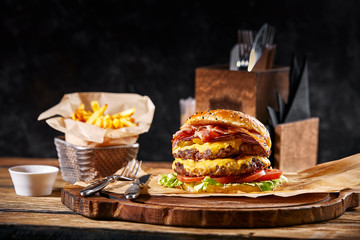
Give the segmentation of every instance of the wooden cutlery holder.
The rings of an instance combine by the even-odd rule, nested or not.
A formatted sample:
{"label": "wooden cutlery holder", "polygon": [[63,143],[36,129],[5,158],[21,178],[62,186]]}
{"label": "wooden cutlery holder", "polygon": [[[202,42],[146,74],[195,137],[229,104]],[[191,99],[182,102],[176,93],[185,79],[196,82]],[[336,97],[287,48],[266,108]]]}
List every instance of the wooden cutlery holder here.
{"label": "wooden cutlery holder", "polygon": [[223,108],[241,111],[251,115],[257,118],[264,123],[267,123],[267,114],[266,107],[270,106],[277,110],[276,95],[278,91],[282,97],[286,101],[288,97],[289,79],[289,67],[277,67],[267,70],[261,70],[249,72],[245,71],[230,71],[228,65],[216,65],[214,66],[200,67],[196,69],[195,84],[196,111],[200,111]]}
{"label": "wooden cutlery holder", "polygon": [[274,167],[282,170],[286,172],[298,172],[314,166],[317,164],[318,143],[319,127],[319,118],[311,118],[309,119],[276,125],[275,130],[275,140],[273,148],[274,160]]}

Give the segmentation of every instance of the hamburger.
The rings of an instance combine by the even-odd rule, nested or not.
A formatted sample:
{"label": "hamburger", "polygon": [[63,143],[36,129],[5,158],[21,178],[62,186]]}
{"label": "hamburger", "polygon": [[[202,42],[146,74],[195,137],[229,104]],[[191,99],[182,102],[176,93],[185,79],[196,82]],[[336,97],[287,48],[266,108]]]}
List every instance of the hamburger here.
{"label": "hamburger", "polygon": [[166,187],[174,187],[181,188],[187,191],[196,193],[201,192],[216,193],[252,192],[271,191],[287,180],[282,174],[281,170],[271,169],[271,164],[268,158],[271,153],[271,141],[269,133],[263,124],[255,118],[247,114],[237,111],[220,109],[196,113],[185,121],[184,125],[173,135],[172,142],[172,154],[175,159],[172,165],[172,169],[175,173],[159,176],[158,183]]}

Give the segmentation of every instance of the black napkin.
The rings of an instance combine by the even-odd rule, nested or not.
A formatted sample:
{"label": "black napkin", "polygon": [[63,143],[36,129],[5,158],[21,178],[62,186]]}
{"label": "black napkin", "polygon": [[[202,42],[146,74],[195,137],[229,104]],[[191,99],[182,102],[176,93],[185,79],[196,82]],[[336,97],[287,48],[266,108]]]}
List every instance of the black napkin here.
{"label": "black napkin", "polygon": [[[308,64],[305,58],[303,65],[302,70],[298,73],[293,72],[292,81],[289,86],[294,89],[290,89],[289,101],[288,105],[289,107],[286,117],[284,122],[291,122],[300,120],[310,118],[310,107],[309,92],[308,69]],[[294,69],[299,69],[299,66],[297,60],[295,60],[293,66]]]}
{"label": "black napkin", "polygon": [[[275,111],[273,107],[267,106],[267,110],[269,119],[269,125],[266,126],[270,133],[271,139],[274,143],[274,130],[276,125],[283,123],[287,123],[306,119],[310,118],[310,110],[309,89],[308,70],[308,66],[306,58],[305,58],[301,67],[298,60],[296,55],[294,55],[292,60],[289,77],[289,89],[288,102],[286,105],[279,93],[276,93],[278,112]],[[269,160],[272,161],[272,156]]]}
{"label": "black napkin", "polygon": [[309,89],[308,70],[308,66],[306,58],[305,58],[301,67],[296,56],[294,55],[291,66],[289,78],[289,90],[288,103],[286,104],[278,92],[276,95],[277,101],[278,113],[268,105],[267,109],[269,117],[269,122],[272,127],[274,127],[278,124],[292,122],[296,121],[310,118],[310,110]]}

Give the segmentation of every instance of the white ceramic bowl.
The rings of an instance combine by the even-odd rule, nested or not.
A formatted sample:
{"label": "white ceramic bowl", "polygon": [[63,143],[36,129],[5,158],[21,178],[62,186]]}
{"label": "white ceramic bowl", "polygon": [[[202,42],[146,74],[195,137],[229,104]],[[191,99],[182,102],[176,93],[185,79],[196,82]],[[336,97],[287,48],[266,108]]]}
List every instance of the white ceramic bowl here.
{"label": "white ceramic bowl", "polygon": [[53,185],[59,170],[57,167],[42,165],[19,165],[21,166],[16,166],[9,168],[9,171],[12,179],[16,194],[23,196],[41,196],[50,195],[52,192]]}

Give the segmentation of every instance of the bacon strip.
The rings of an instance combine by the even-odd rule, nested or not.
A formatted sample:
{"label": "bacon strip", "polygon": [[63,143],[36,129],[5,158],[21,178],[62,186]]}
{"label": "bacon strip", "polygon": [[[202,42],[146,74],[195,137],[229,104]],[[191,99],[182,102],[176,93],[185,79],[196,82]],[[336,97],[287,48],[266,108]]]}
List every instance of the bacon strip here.
{"label": "bacon strip", "polygon": [[203,126],[187,126],[174,134],[172,139],[173,147],[176,146],[179,141],[189,141],[195,138],[199,138],[203,142],[208,142],[224,140],[232,139],[237,138],[242,138],[246,142],[254,144],[259,142],[252,136],[256,136],[256,138],[262,139],[262,136],[256,133],[251,133],[247,130],[242,128],[237,128],[231,127],[227,128],[218,126],[210,125],[205,125]]}

